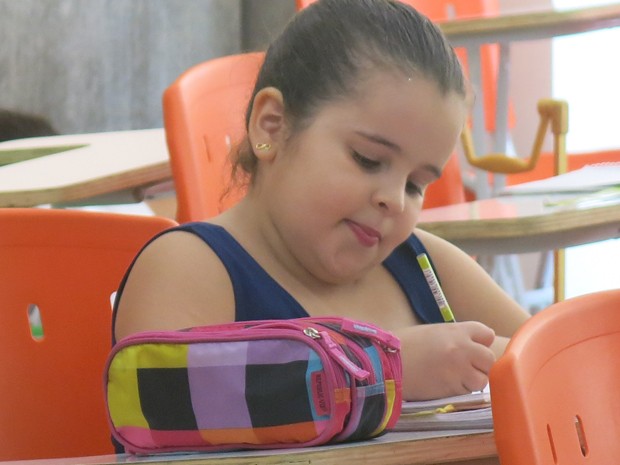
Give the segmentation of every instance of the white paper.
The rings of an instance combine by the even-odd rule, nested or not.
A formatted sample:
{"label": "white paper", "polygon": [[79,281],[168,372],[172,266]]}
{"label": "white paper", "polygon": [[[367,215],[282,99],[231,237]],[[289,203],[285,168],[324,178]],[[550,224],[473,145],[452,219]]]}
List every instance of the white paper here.
{"label": "white paper", "polygon": [[518,194],[541,194],[552,193],[591,192],[614,186],[620,186],[620,162],[616,163],[604,163],[584,166],[583,168],[560,175],[536,181],[510,186],[504,189],[503,194],[517,195]]}

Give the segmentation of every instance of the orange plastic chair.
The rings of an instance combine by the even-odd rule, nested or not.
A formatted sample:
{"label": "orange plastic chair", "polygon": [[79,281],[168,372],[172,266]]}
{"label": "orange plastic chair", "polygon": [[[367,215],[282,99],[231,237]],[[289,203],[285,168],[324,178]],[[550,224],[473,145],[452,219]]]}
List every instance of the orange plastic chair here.
{"label": "orange plastic chair", "polygon": [[230,172],[229,153],[241,139],[245,130],[244,116],[264,54],[258,52],[223,57],[201,63],[185,71],[165,91],[163,97],[163,118],[177,200],[177,211],[176,218],[179,223],[205,219],[216,215],[238,201],[244,192],[232,191],[223,197],[230,186]]}
{"label": "orange plastic chair", "polygon": [[620,403],[620,288],[577,297],[554,304],[528,320],[513,337],[504,353],[489,372],[496,445],[502,465],[616,464],[620,455],[620,425],[616,408]]}
{"label": "orange plastic chair", "polygon": [[0,461],[96,455],[113,453],[105,409],[102,380],[104,363],[111,347],[111,295],[117,288],[132,259],[150,237],[177,223],[166,218],[94,212],[39,209],[0,209],[0,424]]}
{"label": "orange plastic chair", "polygon": [[433,208],[465,202],[467,200],[466,193],[461,174],[460,162],[457,154],[455,153],[450,158],[444,168],[441,177],[437,180],[429,185],[425,193],[423,208]]}

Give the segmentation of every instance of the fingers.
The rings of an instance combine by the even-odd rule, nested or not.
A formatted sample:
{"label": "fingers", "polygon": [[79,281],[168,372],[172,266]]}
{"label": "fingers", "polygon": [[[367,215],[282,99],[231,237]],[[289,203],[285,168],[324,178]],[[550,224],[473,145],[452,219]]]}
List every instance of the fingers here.
{"label": "fingers", "polygon": [[472,341],[476,343],[472,348],[469,356],[472,369],[465,372],[462,378],[462,385],[470,392],[480,390],[484,388],[488,383],[488,375],[496,359],[495,354],[490,348],[495,340],[495,334],[493,330],[485,325],[478,322],[464,322],[465,326],[464,330],[468,333]]}
{"label": "fingers", "polygon": [[487,385],[489,381],[488,372],[484,372],[477,370],[471,370],[461,379],[463,386],[467,392],[479,391],[483,389]]}
{"label": "fingers", "polygon": [[403,392],[407,399],[420,399],[442,397],[482,390],[488,383],[488,374],[495,361],[495,355],[491,347],[495,338],[494,331],[483,324],[476,322],[458,322],[415,326],[404,329],[398,333],[402,343],[403,367]]}
{"label": "fingers", "polygon": [[466,327],[472,340],[487,347],[491,346],[495,339],[495,334],[494,330],[487,326],[479,322],[471,321],[461,323],[466,326]]}

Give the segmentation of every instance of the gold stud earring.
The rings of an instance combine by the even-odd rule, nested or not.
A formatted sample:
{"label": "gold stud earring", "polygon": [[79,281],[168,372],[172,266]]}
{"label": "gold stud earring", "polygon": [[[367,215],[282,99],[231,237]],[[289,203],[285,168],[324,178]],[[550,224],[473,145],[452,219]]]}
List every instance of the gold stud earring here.
{"label": "gold stud earring", "polygon": [[267,143],[257,143],[255,146],[256,149],[262,151],[266,151],[270,149],[271,148],[271,144]]}

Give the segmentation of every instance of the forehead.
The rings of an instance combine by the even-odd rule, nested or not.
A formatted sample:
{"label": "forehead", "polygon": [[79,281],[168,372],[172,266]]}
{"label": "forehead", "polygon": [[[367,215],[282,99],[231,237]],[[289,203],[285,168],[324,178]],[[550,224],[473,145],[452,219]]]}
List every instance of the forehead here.
{"label": "forehead", "polygon": [[[377,72],[360,82],[354,92],[324,101],[303,127],[292,131],[289,141],[294,144],[301,143],[315,147],[330,148],[347,147],[370,154],[390,153],[397,154],[399,159],[408,160],[414,166],[434,166],[440,171],[453,151],[465,121],[468,107],[464,96],[454,92],[443,93],[436,83],[419,75],[409,75],[399,72]],[[372,137],[387,141],[391,144],[380,144],[369,142]]]}
{"label": "forehead", "polygon": [[453,91],[444,93],[435,82],[418,73],[406,73],[398,71],[376,71],[361,79],[351,93],[324,103],[315,116],[318,124],[322,120],[334,124],[345,121],[352,126],[359,125],[370,127],[386,136],[391,135],[398,139],[411,135],[432,137],[438,133],[460,132],[465,120],[468,107],[465,96]]}

